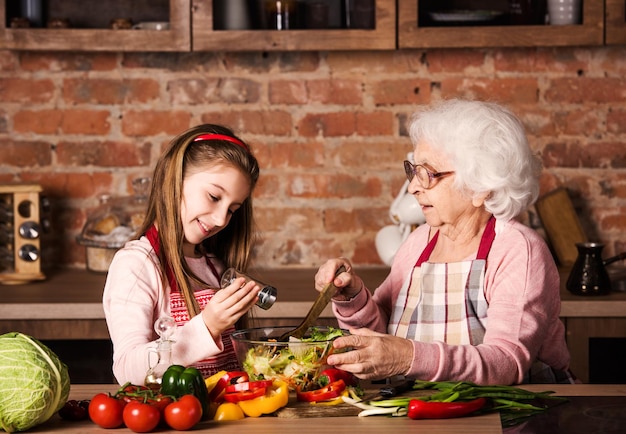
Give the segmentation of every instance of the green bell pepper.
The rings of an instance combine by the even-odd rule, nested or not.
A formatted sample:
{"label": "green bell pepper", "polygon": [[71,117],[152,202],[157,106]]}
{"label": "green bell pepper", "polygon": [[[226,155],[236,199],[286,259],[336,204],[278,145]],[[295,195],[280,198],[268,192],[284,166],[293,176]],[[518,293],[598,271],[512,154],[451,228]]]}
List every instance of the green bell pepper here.
{"label": "green bell pepper", "polygon": [[161,389],[161,394],[172,396],[178,399],[183,396],[189,394],[194,395],[201,402],[203,413],[203,418],[209,417],[209,407],[210,403],[208,391],[201,372],[197,368],[191,367],[186,367],[179,365],[171,365],[165,372],[162,378]]}

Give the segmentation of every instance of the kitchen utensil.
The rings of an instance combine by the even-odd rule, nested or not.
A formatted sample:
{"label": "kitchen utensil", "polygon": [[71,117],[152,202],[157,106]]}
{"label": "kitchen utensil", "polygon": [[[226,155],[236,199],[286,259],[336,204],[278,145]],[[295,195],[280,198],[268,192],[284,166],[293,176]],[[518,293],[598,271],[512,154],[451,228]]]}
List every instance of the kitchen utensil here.
{"label": "kitchen utensil", "polygon": [[575,295],[607,295],[611,290],[611,285],[609,276],[605,266],[616,261],[626,259],[626,251],[610,258],[603,260],[601,254],[605,244],[598,243],[587,242],[585,243],[575,243],[578,250],[578,256],[574,264],[566,283],[566,288]]}
{"label": "kitchen utensil", "polygon": [[547,5],[550,25],[567,25],[580,24],[581,8],[582,3],[581,0],[548,0]]}
{"label": "kitchen utensil", "polygon": [[250,1],[246,0],[217,0],[213,2],[214,12],[214,28],[217,30],[246,30],[252,28],[251,23]]}
{"label": "kitchen utensil", "polygon": [[415,383],[415,380],[406,380],[405,382],[398,384],[394,386],[391,385],[380,388],[380,390],[372,394],[364,396],[361,401],[366,402],[392,398],[396,396],[400,395],[405,392],[412,390]]}
{"label": "kitchen utensil", "polygon": [[570,197],[568,190],[563,187],[559,187],[538,198],[535,207],[544,230],[555,254],[556,258],[561,266],[572,267],[578,255],[576,243],[583,243],[589,241],[576,212]]}
{"label": "kitchen utensil", "polygon": [[256,306],[266,310],[272,306],[276,300],[277,294],[277,290],[275,287],[266,284],[234,268],[229,268],[223,274],[220,282],[221,288],[224,288],[232,283],[235,278],[242,277],[246,279],[245,284],[249,281],[254,281],[262,288],[258,295],[258,299]]}
{"label": "kitchen utensil", "polygon": [[[331,280],[320,292],[316,300],[305,318],[299,326],[292,330],[285,333],[278,338],[279,342],[287,342],[291,337],[299,339],[302,337],[309,328],[317,319],[329,302],[331,298],[335,295],[337,288]],[[345,267],[341,265],[335,274],[335,278],[341,273],[346,271]]]}

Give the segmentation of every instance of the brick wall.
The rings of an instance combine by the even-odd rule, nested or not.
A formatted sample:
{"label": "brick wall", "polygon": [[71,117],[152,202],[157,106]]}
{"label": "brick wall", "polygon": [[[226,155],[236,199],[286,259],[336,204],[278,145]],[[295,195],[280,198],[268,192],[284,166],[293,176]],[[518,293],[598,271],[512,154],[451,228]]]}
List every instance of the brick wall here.
{"label": "brick wall", "polygon": [[543,193],[561,185],[568,188],[589,238],[607,243],[606,255],[626,250],[626,46],[607,48],[492,49],[321,53],[212,53],[156,54],[0,52],[0,183],[28,182],[41,184],[53,204],[53,231],[44,237],[46,262],[83,268],[86,251],[74,241],[101,194],[129,195],[133,178],[150,175],[156,159],[170,138],[188,127],[205,122],[228,124],[253,145],[263,170],[255,197],[256,213],[263,238],[256,255],[256,263],[263,266],[316,266],[329,257],[345,255],[358,264],[381,264],[374,246],[375,233],[389,222],[388,207],[404,181],[401,162],[411,147],[404,128],[406,117],[417,105],[453,96],[496,100],[510,105],[526,124],[532,145],[542,156],[545,168],[542,183]]}

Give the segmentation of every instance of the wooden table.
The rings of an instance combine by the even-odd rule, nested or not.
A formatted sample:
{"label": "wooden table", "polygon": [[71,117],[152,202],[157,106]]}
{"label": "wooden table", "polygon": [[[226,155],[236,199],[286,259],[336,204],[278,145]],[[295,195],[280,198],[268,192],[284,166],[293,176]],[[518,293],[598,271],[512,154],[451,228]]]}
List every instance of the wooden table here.
{"label": "wooden table", "polygon": [[[253,432],[257,434],[273,433],[320,433],[331,432],[335,434],[357,433],[361,434],[390,432],[395,434],[406,433],[453,433],[476,434],[502,433],[499,417],[496,413],[475,417],[441,420],[411,420],[405,417],[390,418],[382,416],[368,417],[332,417],[289,419],[266,416],[258,418],[248,418],[239,421],[221,422],[208,421],[200,423],[194,431],[202,432],[231,433]],[[526,385],[522,388],[534,391],[553,390],[556,395],[574,397],[594,397],[598,396],[619,397],[626,397],[626,385]],[[73,422],[63,421],[57,415],[31,432],[63,432],[71,434],[86,433],[104,433],[105,431],[88,421]],[[70,399],[89,399],[97,393],[117,390],[118,385],[74,385],[71,390]],[[132,432],[125,428],[115,429],[115,433],[127,433]],[[175,431],[159,430],[158,432],[177,432]],[[558,430],[550,434],[559,434]],[[574,434],[571,430],[568,434]]]}

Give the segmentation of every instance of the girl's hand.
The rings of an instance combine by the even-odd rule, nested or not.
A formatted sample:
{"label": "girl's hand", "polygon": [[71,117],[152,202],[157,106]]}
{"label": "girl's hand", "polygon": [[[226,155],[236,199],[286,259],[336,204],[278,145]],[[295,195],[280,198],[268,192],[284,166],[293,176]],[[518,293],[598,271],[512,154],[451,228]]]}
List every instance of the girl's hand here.
{"label": "girl's hand", "polygon": [[237,278],[228,286],[216,292],[216,293],[206,305],[201,314],[205,324],[215,340],[219,340],[221,333],[235,324],[237,320],[252,308],[258,299],[258,294],[261,289],[259,285],[254,281],[250,281],[244,285],[245,278]]}
{"label": "girl's hand", "polygon": [[[338,289],[337,293],[333,296],[337,300],[347,300],[357,295],[363,287],[362,281],[353,273],[351,264],[346,258],[338,258],[329,260],[319,268],[315,276],[315,289],[321,292],[326,285],[332,281]],[[342,265],[346,268],[346,271],[337,276],[332,280],[336,272]]]}
{"label": "girl's hand", "polygon": [[363,327],[362,329],[350,330],[351,334],[337,338],[333,342],[333,348],[338,349],[345,348],[351,350],[344,352],[335,352],[328,357],[327,364],[352,373],[360,379],[380,379],[387,378],[397,375],[405,375],[410,369],[413,358],[413,344],[410,340],[390,335],[378,333]]}

